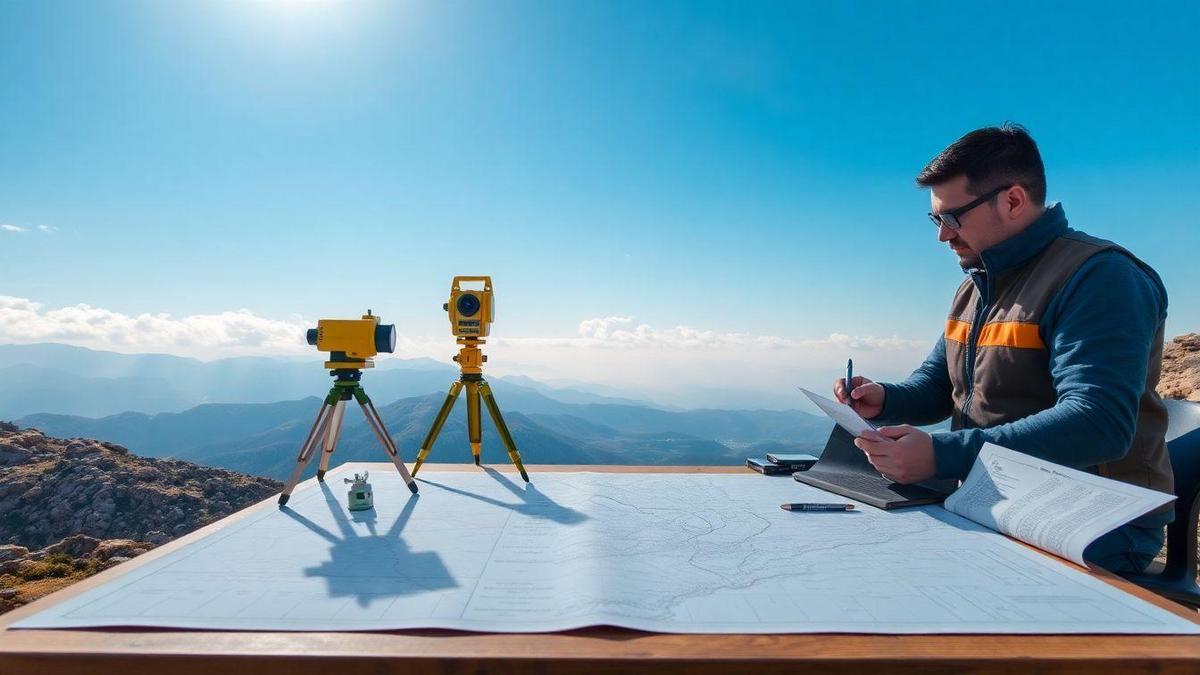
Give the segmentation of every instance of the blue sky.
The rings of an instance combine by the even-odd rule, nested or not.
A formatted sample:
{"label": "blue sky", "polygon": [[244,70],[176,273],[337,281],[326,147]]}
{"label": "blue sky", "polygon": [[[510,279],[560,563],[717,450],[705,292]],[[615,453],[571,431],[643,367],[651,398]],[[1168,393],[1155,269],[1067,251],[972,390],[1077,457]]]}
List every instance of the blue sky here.
{"label": "blue sky", "polygon": [[1124,244],[1160,270],[1171,294],[1170,334],[1200,329],[1200,233],[1200,121],[1199,6],[1195,3],[1014,3],[969,7],[966,3],[366,2],[298,0],[269,2],[0,2],[0,222],[25,231],[0,230],[0,294],[40,303],[39,313],[82,303],[117,314],[209,315],[237,309],[280,321],[355,314],[369,305],[414,337],[443,334],[441,304],[453,274],[492,274],[499,294],[496,333],[529,338],[575,337],[587,319],[635,316],[634,324],[815,341],[834,333],[933,342],[961,272],[925,217],[927,198],[911,178],[940,149],[970,128],[1013,120],[1027,125],[1042,148],[1052,200],[1061,200],[1073,225]]}

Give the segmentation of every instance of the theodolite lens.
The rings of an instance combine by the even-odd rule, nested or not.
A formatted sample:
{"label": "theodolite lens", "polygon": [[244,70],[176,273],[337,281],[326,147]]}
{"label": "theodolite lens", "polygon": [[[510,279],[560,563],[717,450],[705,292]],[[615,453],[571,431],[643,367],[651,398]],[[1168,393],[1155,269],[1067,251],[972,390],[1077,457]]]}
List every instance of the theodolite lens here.
{"label": "theodolite lens", "polygon": [[394,323],[387,325],[377,325],[375,331],[375,347],[378,352],[383,353],[393,353],[396,345],[397,335]]}
{"label": "theodolite lens", "polygon": [[317,345],[319,336],[318,329],[314,328],[307,330],[306,335],[306,339],[308,344],[313,345]]}
{"label": "theodolite lens", "polygon": [[479,311],[480,307],[480,300],[476,295],[468,293],[460,296],[457,301],[457,307],[458,313],[462,316],[468,317],[473,315]]}

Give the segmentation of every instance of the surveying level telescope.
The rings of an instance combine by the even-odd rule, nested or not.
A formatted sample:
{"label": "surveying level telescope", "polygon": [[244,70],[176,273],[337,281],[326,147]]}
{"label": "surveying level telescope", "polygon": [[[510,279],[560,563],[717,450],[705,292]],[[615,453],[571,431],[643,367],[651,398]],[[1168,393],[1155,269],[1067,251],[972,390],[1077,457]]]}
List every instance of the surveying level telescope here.
{"label": "surveying level telescope", "polygon": [[[369,311],[359,320],[319,320],[317,328],[308,330],[306,336],[307,343],[330,353],[330,360],[323,365],[335,379],[320,408],[316,419],[300,449],[295,467],[279,498],[280,507],[286,505],[304,470],[310,462],[318,446],[324,447],[317,474],[318,481],[323,482],[340,435],[347,403],[352,400],[358,403],[370,427],[412,493],[419,489],[403,462],[377,410],[361,385],[362,369],[373,367],[372,357],[379,352],[390,353],[394,351],[397,336],[394,325],[381,325],[379,319]],[[364,476],[362,482],[369,496],[370,489]],[[350,508],[361,507],[363,502],[353,502]]]}
{"label": "surveying level telescope", "polygon": [[[460,393],[465,390],[469,441],[475,465],[480,465],[482,435],[481,418],[481,406],[486,406],[510,459],[525,481],[529,480],[518,450],[504,421],[489,384],[483,377],[483,365],[487,360],[481,349],[489,332],[493,316],[494,301],[491,278],[487,276],[456,276],[453,280],[449,302],[442,306],[448,312],[452,331],[460,348],[453,360],[459,364],[460,378],[451,384],[448,394],[419,450],[412,473],[417,473],[431,450]],[[462,282],[482,282],[483,290],[463,290]]]}
{"label": "surveying level telescope", "polygon": [[369,310],[358,320],[323,319],[319,321],[317,328],[308,329],[306,336],[308,344],[316,346],[319,351],[331,352],[331,360],[326,364],[326,368],[370,368],[374,365],[371,359],[378,353],[393,353],[396,342],[396,330],[394,324],[381,325],[378,317]]}
{"label": "surveying level telescope", "polygon": [[[452,332],[456,337],[467,338],[483,338],[489,335],[491,324],[494,320],[494,296],[490,276],[456,276],[453,280],[449,302],[442,306],[448,312]],[[462,282],[482,282],[483,290],[462,289]]]}

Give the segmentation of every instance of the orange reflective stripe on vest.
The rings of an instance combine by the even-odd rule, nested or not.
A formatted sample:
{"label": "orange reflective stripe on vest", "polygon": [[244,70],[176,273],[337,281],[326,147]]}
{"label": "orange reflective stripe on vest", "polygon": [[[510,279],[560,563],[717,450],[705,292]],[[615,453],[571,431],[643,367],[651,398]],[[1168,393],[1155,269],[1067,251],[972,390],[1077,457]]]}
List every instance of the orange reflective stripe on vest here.
{"label": "orange reflective stripe on vest", "polygon": [[966,322],[952,319],[947,321],[944,335],[948,339],[965,344],[969,341],[970,324]]}
{"label": "orange reflective stripe on vest", "polygon": [[[979,334],[976,347],[1003,347],[1027,349],[1044,349],[1044,344],[1040,337],[1038,325],[1034,323],[1016,322],[992,322],[984,325]],[[969,341],[970,326],[968,322],[952,319],[947,321],[945,332],[945,338],[965,344]]]}
{"label": "orange reflective stripe on vest", "polygon": [[1044,349],[1045,345],[1040,337],[1038,324],[1021,322],[992,322],[984,325],[980,332],[977,346],[993,346],[1026,349]]}

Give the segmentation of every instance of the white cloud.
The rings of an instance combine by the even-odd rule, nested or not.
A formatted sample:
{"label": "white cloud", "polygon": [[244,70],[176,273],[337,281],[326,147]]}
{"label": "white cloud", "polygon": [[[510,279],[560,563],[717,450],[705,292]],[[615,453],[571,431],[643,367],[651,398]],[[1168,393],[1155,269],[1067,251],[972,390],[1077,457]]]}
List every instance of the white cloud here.
{"label": "white cloud", "polygon": [[847,356],[854,358],[857,372],[874,379],[894,380],[903,378],[924,358],[932,344],[927,340],[914,340],[896,336],[872,336],[833,334],[825,337],[799,338],[741,332],[723,332],[687,326],[661,328],[640,322],[630,316],[608,316],[581,321],[577,336],[551,338],[529,337],[497,337],[489,340],[490,372],[503,375],[520,374],[545,380],[564,379],[599,383],[631,391],[660,402],[687,407],[753,407],[792,408],[804,406],[794,389],[795,384],[824,391],[843,372]]}
{"label": "white cloud", "polygon": [[57,232],[59,228],[52,226],[43,224],[39,224],[37,227],[41,232],[46,233],[53,233]]}
{"label": "white cloud", "polygon": [[22,233],[28,231],[26,228],[11,224],[0,224],[0,230],[16,233]]}
{"label": "white cloud", "polygon": [[832,334],[825,338],[809,339],[795,339],[778,336],[736,332],[721,332],[681,325],[670,328],[658,328],[642,323],[630,316],[611,316],[584,320],[578,326],[579,338],[506,338],[497,340],[497,344],[585,348],[661,348],[684,349],[750,349],[755,350],[810,349],[825,347],[851,348],[862,350],[907,350],[928,346],[926,342],[905,339],[895,336],[887,337]]}
{"label": "white cloud", "polygon": [[[849,355],[855,358],[856,371],[875,379],[903,377],[928,352],[929,342],[892,337],[833,335],[824,338],[800,339],[750,333],[722,332],[685,326],[657,328],[627,315],[582,320],[574,337],[492,337],[484,350],[489,354],[488,374],[497,375],[524,375],[545,380],[573,380],[606,384],[676,405],[797,407],[800,403],[792,387],[797,384],[820,389],[836,378]],[[278,320],[244,310],[177,316],[166,313],[126,314],[85,304],[51,308],[26,298],[0,296],[0,343],[55,342],[124,353],[165,353],[202,358],[233,356],[319,356],[304,340],[304,331],[316,323],[294,314]],[[457,347],[449,333],[434,336],[398,335],[396,357],[430,357],[448,364]]]}
{"label": "white cloud", "polygon": [[128,315],[84,304],[51,309],[24,298],[0,296],[0,342],[17,343],[56,342],[128,353],[144,352],[167,353],[205,358],[236,355],[295,354],[311,349],[303,342],[305,324],[260,317],[246,310],[175,317],[166,313]]}

